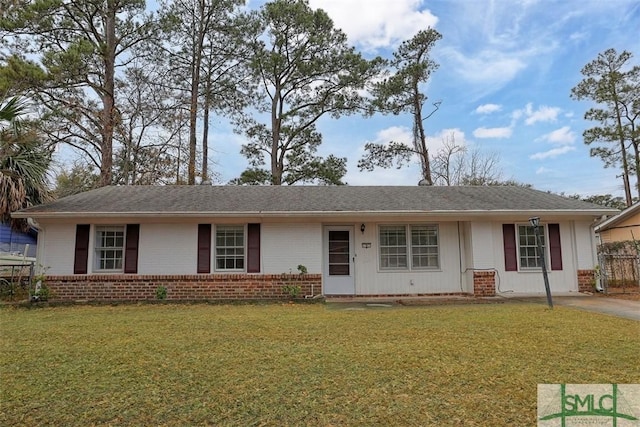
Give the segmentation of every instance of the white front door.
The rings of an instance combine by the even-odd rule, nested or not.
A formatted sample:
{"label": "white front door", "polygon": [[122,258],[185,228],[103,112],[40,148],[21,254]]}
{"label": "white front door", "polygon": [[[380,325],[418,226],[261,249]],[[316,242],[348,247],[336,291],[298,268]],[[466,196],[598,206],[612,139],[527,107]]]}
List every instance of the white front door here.
{"label": "white front door", "polygon": [[324,234],[324,261],[323,276],[324,294],[329,295],[355,295],[354,249],[354,244],[353,240],[354,228],[351,226],[326,226]]}

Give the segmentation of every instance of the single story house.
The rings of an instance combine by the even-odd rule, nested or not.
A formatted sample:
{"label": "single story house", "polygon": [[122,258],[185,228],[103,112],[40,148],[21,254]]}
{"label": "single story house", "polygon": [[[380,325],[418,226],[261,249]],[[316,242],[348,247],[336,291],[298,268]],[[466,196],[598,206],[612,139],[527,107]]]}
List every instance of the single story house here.
{"label": "single story house", "polygon": [[165,290],[167,299],[194,300],[286,297],[285,285],[300,286],[301,296],[394,296],[463,295],[489,296],[506,293],[545,293],[534,232],[528,219],[539,216],[552,293],[591,291],[596,263],[594,224],[601,216],[613,214],[616,210],[523,187],[505,186],[488,187],[382,186],[199,186],[107,186],[14,213],[16,218],[32,218],[40,227],[37,257],[54,298],[66,300],[140,300],[156,298],[158,288]]}
{"label": "single story house", "polygon": [[599,238],[599,243],[607,243],[640,240],[640,202],[636,202],[631,206],[616,214],[596,225],[595,230]]}

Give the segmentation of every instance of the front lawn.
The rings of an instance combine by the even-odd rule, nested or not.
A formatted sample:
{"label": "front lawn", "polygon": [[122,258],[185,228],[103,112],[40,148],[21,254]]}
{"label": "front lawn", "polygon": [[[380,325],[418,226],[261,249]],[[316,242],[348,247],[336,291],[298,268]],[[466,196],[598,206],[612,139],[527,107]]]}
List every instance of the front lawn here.
{"label": "front lawn", "polygon": [[535,425],[537,383],[640,383],[640,323],[561,307],[549,311],[544,305],[512,304],[385,308],[347,311],[320,305],[185,305],[89,306],[28,309],[0,309],[0,425],[239,425],[290,426],[387,425]]}

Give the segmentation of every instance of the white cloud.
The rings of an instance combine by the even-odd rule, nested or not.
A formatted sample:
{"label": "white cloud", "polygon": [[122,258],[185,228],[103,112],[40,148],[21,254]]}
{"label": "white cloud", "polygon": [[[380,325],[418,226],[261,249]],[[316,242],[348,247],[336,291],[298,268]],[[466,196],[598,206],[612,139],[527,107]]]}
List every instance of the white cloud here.
{"label": "white cloud", "polygon": [[450,128],[446,129],[443,129],[439,132],[433,135],[427,136],[427,143],[430,154],[433,155],[439,150],[443,147],[445,142],[455,142],[456,145],[463,147],[467,145],[467,141],[464,132],[458,128]]}
{"label": "white cloud", "polygon": [[[430,153],[434,153],[443,146],[445,141],[452,140],[458,145],[465,146],[467,143],[464,132],[458,128],[450,128],[448,129],[443,129],[433,135],[427,135],[427,145]],[[411,145],[413,140],[413,134],[410,128],[400,126],[394,126],[377,131],[375,139],[369,142],[386,145],[392,141]],[[364,143],[359,150],[360,154],[364,153]]]}
{"label": "white cloud", "polygon": [[481,127],[474,130],[473,135],[477,138],[507,138],[511,137],[512,133],[512,128],[508,127],[488,128]]}
{"label": "white cloud", "polygon": [[582,41],[587,39],[589,35],[588,33],[583,31],[584,32],[576,32],[572,33],[569,37],[569,40],[574,41]]}
{"label": "white cloud", "polygon": [[535,173],[538,175],[544,175],[549,173],[553,171],[552,170],[544,167],[541,167],[537,169]]}
{"label": "white cloud", "polygon": [[386,144],[391,141],[403,143],[410,144],[412,140],[412,134],[411,130],[405,127],[401,126],[394,126],[382,130],[377,133],[374,141],[371,142],[382,144]]}
{"label": "white cloud", "polygon": [[561,147],[552,149],[545,152],[540,152],[534,154],[528,157],[533,160],[541,160],[550,158],[554,158],[572,151],[576,149],[574,146],[568,145]]}
{"label": "white cloud", "polygon": [[527,103],[523,109],[517,109],[512,112],[511,116],[513,120],[518,120],[523,117],[526,117],[525,124],[532,125],[538,122],[555,122],[558,116],[562,111],[562,109],[558,107],[541,106],[536,110],[533,109],[532,103]]}
{"label": "white cloud", "polygon": [[449,48],[442,49],[445,56],[449,58],[452,62],[449,66],[453,69],[465,80],[473,84],[480,84],[500,87],[512,80],[518,72],[527,67],[524,61],[509,53],[496,50],[485,50],[473,55],[466,55],[456,50]]}
{"label": "white cloud", "polygon": [[369,50],[392,46],[411,37],[420,30],[435,26],[439,19],[427,9],[420,10],[423,0],[399,0],[380,2],[373,2],[369,0],[310,0],[309,4],[313,8],[319,8],[325,10],[332,19],[336,27],[342,29],[347,35],[351,43],[360,45]]}
{"label": "white cloud", "polygon": [[490,114],[494,112],[500,111],[502,108],[502,106],[497,104],[493,104],[489,103],[490,104],[486,104],[478,106],[475,111],[478,114]]}
{"label": "white cloud", "polygon": [[538,110],[531,113],[525,121],[526,125],[531,125],[537,122],[547,122],[556,121],[558,115],[561,111],[561,109],[556,107],[541,106]]}
{"label": "white cloud", "polygon": [[[350,159],[347,173],[344,180],[351,185],[416,185],[420,179],[420,167],[417,157],[411,164],[400,169],[394,167],[387,169],[376,168],[373,172],[359,172],[356,165],[357,159],[361,158],[364,153],[364,143],[353,155],[346,156]],[[464,132],[457,128],[447,128],[427,137],[427,143],[429,151],[432,155],[442,148],[445,141],[449,141],[453,140],[458,146],[466,146],[467,142]],[[371,142],[381,144],[387,144],[391,140],[408,144],[412,143],[412,134],[411,130],[405,127],[394,126],[379,131]]]}
{"label": "white cloud", "polygon": [[542,136],[541,139],[550,143],[558,145],[569,145],[574,143],[576,139],[576,136],[574,132],[572,132],[569,126],[565,126]]}

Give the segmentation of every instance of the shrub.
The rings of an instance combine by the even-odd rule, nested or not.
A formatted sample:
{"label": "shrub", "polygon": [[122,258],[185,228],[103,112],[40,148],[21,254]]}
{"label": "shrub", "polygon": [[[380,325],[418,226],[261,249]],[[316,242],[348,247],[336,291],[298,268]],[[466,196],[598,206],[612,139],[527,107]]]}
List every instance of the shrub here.
{"label": "shrub", "polygon": [[165,300],[167,297],[167,288],[164,286],[158,286],[156,290],[156,299],[161,300]]}

